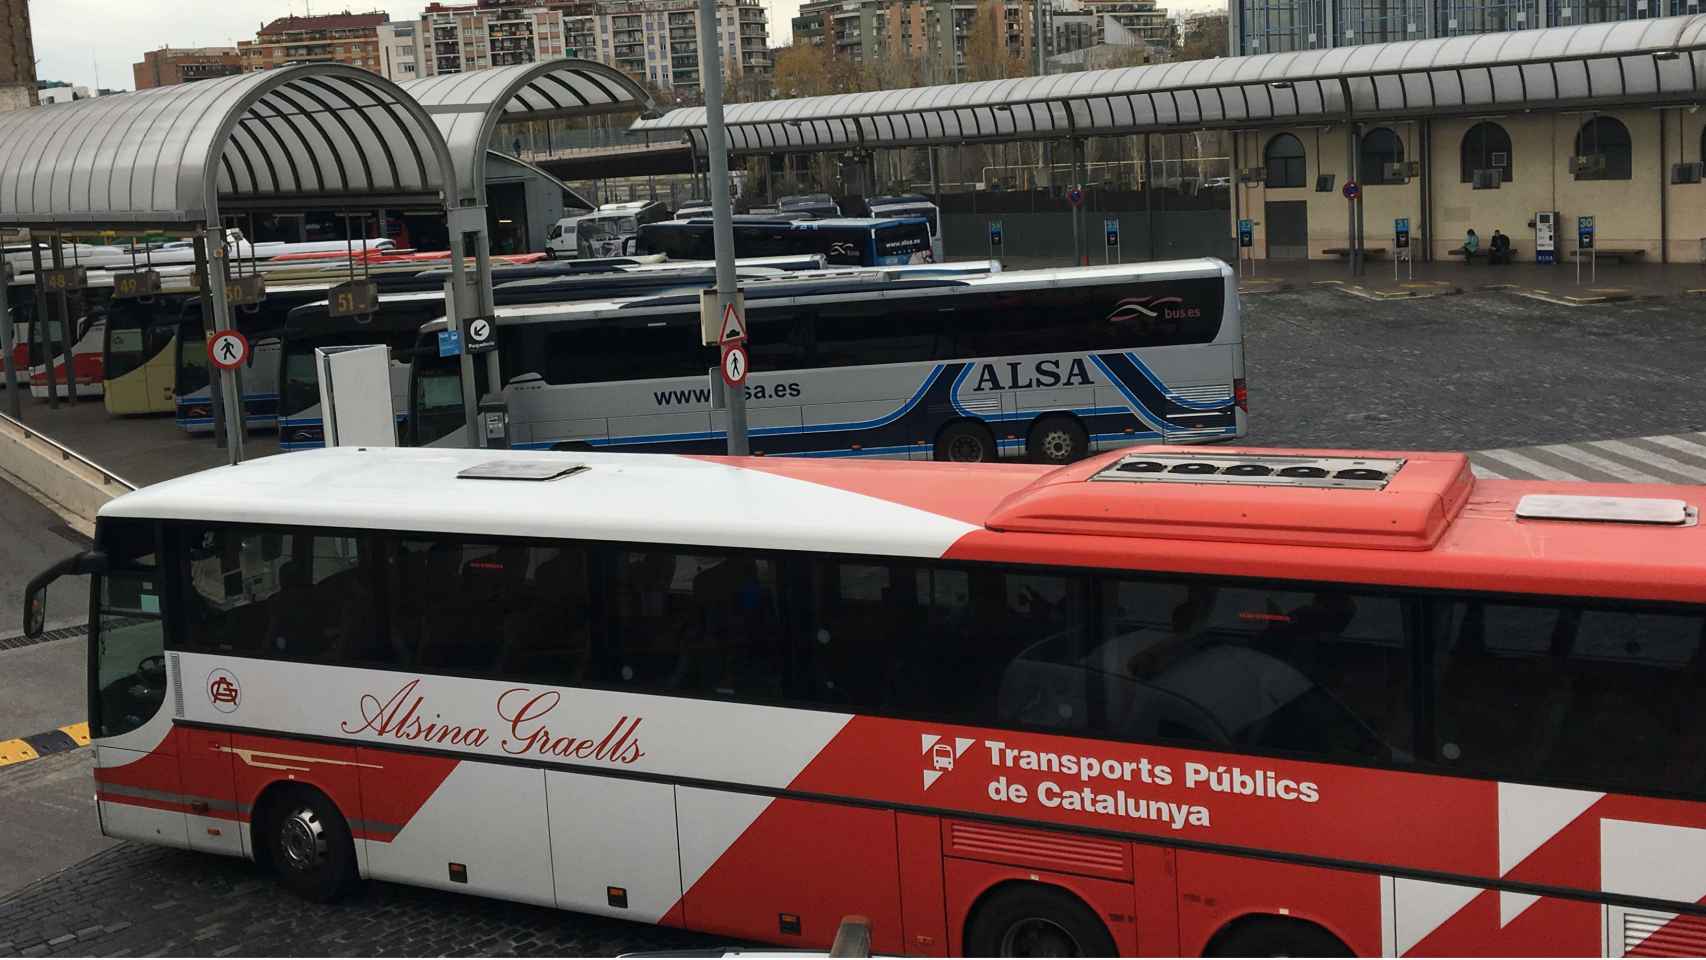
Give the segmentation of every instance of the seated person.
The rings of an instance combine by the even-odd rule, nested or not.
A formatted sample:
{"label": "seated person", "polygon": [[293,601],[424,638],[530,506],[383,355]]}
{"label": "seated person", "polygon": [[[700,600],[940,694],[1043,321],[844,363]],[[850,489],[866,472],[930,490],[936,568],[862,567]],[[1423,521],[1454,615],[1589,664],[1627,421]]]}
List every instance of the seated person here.
{"label": "seated person", "polygon": [[1496,228],[1489,244],[1489,254],[1488,259],[1490,265],[1507,264],[1511,263],[1511,247],[1509,237],[1501,232]]}
{"label": "seated person", "polygon": [[1479,237],[1471,227],[1467,232],[1462,248],[1466,264],[1471,261],[1479,252],[1480,244]]}

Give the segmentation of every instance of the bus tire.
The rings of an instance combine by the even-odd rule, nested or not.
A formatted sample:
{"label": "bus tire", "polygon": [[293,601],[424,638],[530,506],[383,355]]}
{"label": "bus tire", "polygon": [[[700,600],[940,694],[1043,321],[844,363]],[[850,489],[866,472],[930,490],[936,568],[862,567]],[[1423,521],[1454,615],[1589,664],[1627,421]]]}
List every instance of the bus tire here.
{"label": "bus tire", "polygon": [[1096,913],[1077,897],[1061,889],[1036,883],[1015,883],[1000,887],[985,895],[969,917],[963,953],[968,956],[1057,956],[1103,957],[1116,955],[1116,943]]}
{"label": "bus tire", "polygon": [[283,788],[267,802],[264,818],[259,828],[270,865],[284,887],[307,900],[320,903],[333,902],[351,890],[358,879],[352,835],[344,817],[323,793],[311,787],[292,785]]}
{"label": "bus tire", "polygon": [[1076,417],[1064,415],[1049,415],[1040,418],[1034,423],[1027,437],[1027,450],[1033,462],[1054,465],[1064,465],[1081,459],[1089,453],[1089,438],[1086,429]]}
{"label": "bus tire", "polygon": [[949,424],[939,433],[934,446],[934,459],[938,461],[959,462],[991,462],[998,459],[997,447],[994,436],[980,421],[964,420]]}
{"label": "bus tire", "polygon": [[1354,953],[1332,933],[1314,923],[1297,919],[1268,916],[1249,916],[1234,921],[1215,935],[1205,949],[1205,956],[1234,957],[1352,957]]}

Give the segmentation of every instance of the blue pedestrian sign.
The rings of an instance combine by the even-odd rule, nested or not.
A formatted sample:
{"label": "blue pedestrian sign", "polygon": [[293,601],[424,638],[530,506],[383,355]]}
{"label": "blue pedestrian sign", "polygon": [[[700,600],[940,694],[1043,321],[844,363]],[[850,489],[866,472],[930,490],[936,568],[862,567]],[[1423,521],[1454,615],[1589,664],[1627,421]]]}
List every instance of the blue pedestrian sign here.
{"label": "blue pedestrian sign", "polygon": [[1238,239],[1240,248],[1253,248],[1253,226],[1254,224],[1252,219],[1240,219],[1238,222]]}
{"label": "blue pedestrian sign", "polygon": [[1394,219],[1394,225],[1395,247],[1399,249],[1409,248],[1410,242],[1410,222],[1408,217]]}
{"label": "blue pedestrian sign", "polygon": [[1580,250],[1590,250],[1594,249],[1595,221],[1594,216],[1578,216],[1578,246]]}
{"label": "blue pedestrian sign", "polygon": [[1120,244],[1120,234],[1119,219],[1112,217],[1104,218],[1105,242],[1108,248],[1117,248]]}
{"label": "blue pedestrian sign", "polygon": [[447,330],[438,332],[438,348],[440,357],[448,357],[460,355],[462,351],[461,331],[457,330]]}
{"label": "blue pedestrian sign", "polygon": [[1067,192],[1067,199],[1070,205],[1075,208],[1080,206],[1083,202],[1084,198],[1084,193],[1081,187],[1077,186],[1073,186]]}
{"label": "blue pedestrian sign", "polygon": [[1000,219],[989,220],[988,227],[988,231],[989,243],[992,248],[1000,248],[1003,244],[1003,224]]}

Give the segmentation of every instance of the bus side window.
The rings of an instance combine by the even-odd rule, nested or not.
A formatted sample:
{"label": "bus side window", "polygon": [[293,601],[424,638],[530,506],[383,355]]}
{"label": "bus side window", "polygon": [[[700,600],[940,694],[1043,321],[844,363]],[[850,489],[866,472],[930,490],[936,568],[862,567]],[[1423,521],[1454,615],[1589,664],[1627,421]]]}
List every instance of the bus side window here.
{"label": "bus side window", "polygon": [[238,527],[187,527],[182,533],[187,566],[185,617],[191,649],[287,658],[307,662],[327,662],[335,658],[346,638],[372,635],[378,628],[371,588],[371,571],[363,566],[368,539]]}

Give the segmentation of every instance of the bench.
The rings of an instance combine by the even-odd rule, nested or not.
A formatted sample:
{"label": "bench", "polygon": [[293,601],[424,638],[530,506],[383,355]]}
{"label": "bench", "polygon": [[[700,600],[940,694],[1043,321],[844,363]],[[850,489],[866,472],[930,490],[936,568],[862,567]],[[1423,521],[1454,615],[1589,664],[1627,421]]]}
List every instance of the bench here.
{"label": "bench", "polygon": [[[1350,247],[1332,247],[1322,250],[1324,255],[1333,255],[1342,258],[1349,258],[1352,252]],[[1386,256],[1387,250],[1383,247],[1364,247],[1362,253],[1365,258],[1376,258]]]}
{"label": "bench", "polygon": [[[1575,252],[1578,256],[1589,253],[1593,259],[1615,259],[1621,262],[1626,262],[1644,257],[1648,252],[1643,248],[1613,248],[1595,247],[1588,251],[1583,251],[1578,248]],[[1590,258],[1583,255],[1583,259]]]}
{"label": "bench", "polygon": [[[1485,246],[1477,250],[1472,257],[1468,256],[1465,247],[1460,246],[1447,251],[1449,256],[1464,257],[1467,263],[1471,262],[1473,258],[1480,258],[1485,259],[1490,255],[1488,250]],[[1508,252],[1513,262],[1514,262],[1519,252],[1518,246],[1512,242]]]}

